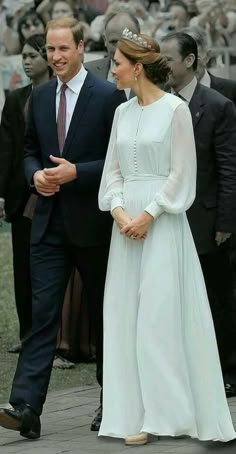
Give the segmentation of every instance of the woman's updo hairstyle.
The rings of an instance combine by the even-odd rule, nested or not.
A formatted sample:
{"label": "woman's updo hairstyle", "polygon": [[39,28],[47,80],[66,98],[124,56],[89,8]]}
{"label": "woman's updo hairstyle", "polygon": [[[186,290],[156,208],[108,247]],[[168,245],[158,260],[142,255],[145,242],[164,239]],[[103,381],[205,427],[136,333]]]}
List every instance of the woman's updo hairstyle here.
{"label": "woman's updo hairstyle", "polygon": [[[122,35],[121,39],[118,41],[117,46],[118,50],[133,64],[138,62],[142,63],[144,71],[146,76],[152,83],[157,84],[161,84],[165,83],[168,79],[169,74],[170,70],[168,66],[167,58],[160,56],[160,47],[156,40],[145,34],[133,35],[130,31],[131,37],[127,38]],[[145,45],[140,44],[144,41]]]}

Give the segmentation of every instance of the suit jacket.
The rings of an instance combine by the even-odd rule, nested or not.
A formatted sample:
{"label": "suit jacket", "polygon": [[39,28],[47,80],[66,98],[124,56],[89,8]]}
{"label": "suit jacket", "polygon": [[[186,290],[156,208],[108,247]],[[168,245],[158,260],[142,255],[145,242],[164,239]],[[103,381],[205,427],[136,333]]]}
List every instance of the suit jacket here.
{"label": "suit jacket", "polygon": [[85,68],[89,71],[95,76],[103,80],[107,80],[108,72],[109,74],[110,64],[111,61],[108,55],[103,58],[91,61],[86,63],[86,61],[84,64]]}
{"label": "suit jacket", "polygon": [[6,99],[2,114],[0,129],[0,197],[5,198],[5,209],[7,216],[7,220],[11,221],[15,215],[21,214],[28,199],[30,194],[29,188],[25,179],[23,167],[24,147],[24,141],[25,121],[24,110],[25,104],[31,93],[32,89],[32,84],[25,87],[17,89],[9,93]]}
{"label": "suit jacket", "polygon": [[[113,84],[98,79],[88,73],[78,98],[66,138],[62,156],[69,161],[76,164],[78,178],[61,186],[59,194],[54,196],[48,197],[39,196],[34,215],[32,226],[32,242],[36,243],[40,241],[47,227],[54,205],[54,201],[58,196],[64,223],[65,230],[71,242],[81,247],[95,246],[106,244],[110,241],[112,218],[109,213],[102,213],[98,207],[98,191],[110,134],[114,113],[117,106],[126,99],[123,91],[118,91]],[[60,156],[57,134],[56,115],[56,97],[57,79],[55,78],[47,83],[34,89],[31,97],[25,142],[25,172],[28,183],[31,184],[35,171],[55,166],[50,160],[49,155]]]}
{"label": "suit jacket", "polygon": [[211,88],[212,88],[231,100],[234,104],[236,107],[236,81],[235,81],[228,79],[217,77],[209,73],[211,82]]}
{"label": "suit jacket", "polygon": [[197,157],[197,181],[196,198],[192,206],[187,213],[190,225],[198,252],[200,254],[204,254],[212,251],[217,247],[214,240],[216,231],[231,232],[236,233],[236,112],[233,103],[219,93],[198,83],[189,105],[192,116],[195,137]]}

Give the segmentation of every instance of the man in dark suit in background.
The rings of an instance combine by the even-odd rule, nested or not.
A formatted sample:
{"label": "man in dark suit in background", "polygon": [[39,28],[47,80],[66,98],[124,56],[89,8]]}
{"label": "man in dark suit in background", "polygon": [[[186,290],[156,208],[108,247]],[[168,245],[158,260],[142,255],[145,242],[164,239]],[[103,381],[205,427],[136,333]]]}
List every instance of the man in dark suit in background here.
{"label": "man in dark suit in background", "polygon": [[112,59],[113,59],[116,48],[117,41],[119,40],[123,31],[126,27],[134,33],[140,33],[140,26],[137,18],[133,15],[127,12],[121,12],[119,13],[110,15],[106,18],[104,26],[104,35],[103,35],[106,48],[107,48],[108,55],[101,59],[91,61],[87,63],[85,61],[85,66],[87,70],[92,72],[95,76],[100,78],[104,80],[114,81],[111,71],[113,63]]}
{"label": "man in dark suit in background", "polygon": [[[224,78],[219,77],[212,75],[210,71],[207,70],[207,65],[211,57],[212,53],[211,49],[208,46],[207,34],[204,28],[197,26],[193,27],[188,27],[181,31],[183,31],[193,37],[197,43],[198,51],[198,65],[197,69],[195,73],[199,83],[210,88],[212,88],[231,100],[236,107],[236,81]],[[229,253],[230,259],[233,269],[234,287],[234,291],[236,295],[236,235],[231,235],[229,246]],[[227,390],[228,388],[227,394],[229,395],[235,392],[228,383]]]}
{"label": "man in dark suit in background", "polygon": [[194,39],[186,33],[179,32],[170,34],[164,37],[161,44],[161,53],[167,57],[171,71],[168,83],[174,93],[183,99],[189,106],[192,116],[195,137],[197,157],[197,180],[196,199],[187,214],[203,271],[215,327],[226,391],[228,397],[234,395],[236,382],[236,328],[232,317],[234,300],[232,272],[228,254],[228,239],[231,233],[236,233],[236,112],[232,102],[217,92],[198,83],[195,74],[198,58],[197,45]]}
{"label": "man in dark suit in background", "polygon": [[58,77],[33,90],[30,102],[25,144],[25,173],[29,185],[35,188],[39,196],[32,223],[31,242],[32,312],[32,329],[24,341],[13,382],[10,400],[13,410],[0,409],[0,425],[6,428],[19,431],[22,436],[33,439],[40,437],[40,416],[46,396],[51,373],[57,334],[65,290],[72,263],[77,267],[81,275],[90,307],[97,322],[96,352],[97,356],[97,381],[102,385],[103,294],[107,263],[112,222],[111,214],[98,211],[98,191],[115,109],[125,98],[124,93],[117,90],[114,85],[100,80],[89,74],[82,65],[83,53],[83,34],[77,19],[61,17],[47,23],[47,53],[49,64]]}

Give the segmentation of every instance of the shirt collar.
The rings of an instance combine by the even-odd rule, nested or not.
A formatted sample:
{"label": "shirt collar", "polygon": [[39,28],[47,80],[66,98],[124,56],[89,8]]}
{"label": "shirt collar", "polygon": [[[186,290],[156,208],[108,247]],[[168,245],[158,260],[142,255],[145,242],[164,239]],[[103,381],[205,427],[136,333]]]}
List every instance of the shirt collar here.
{"label": "shirt collar", "polygon": [[200,84],[201,84],[209,88],[211,87],[211,79],[209,74],[205,69],[205,71],[201,79],[199,80]]}
{"label": "shirt collar", "polygon": [[[72,91],[77,95],[78,95],[80,91],[85,79],[87,75],[87,72],[83,65],[81,65],[81,67],[78,73],[70,80],[66,83],[68,87]],[[57,77],[57,83],[58,81],[56,93],[58,94],[60,91],[63,84],[63,80],[62,82],[58,76]]]}
{"label": "shirt collar", "polygon": [[[197,81],[196,77],[194,77],[191,82],[178,92],[181,97],[189,103],[190,103],[192,97],[194,92],[197,85]],[[172,93],[176,93],[175,92],[172,88]]]}

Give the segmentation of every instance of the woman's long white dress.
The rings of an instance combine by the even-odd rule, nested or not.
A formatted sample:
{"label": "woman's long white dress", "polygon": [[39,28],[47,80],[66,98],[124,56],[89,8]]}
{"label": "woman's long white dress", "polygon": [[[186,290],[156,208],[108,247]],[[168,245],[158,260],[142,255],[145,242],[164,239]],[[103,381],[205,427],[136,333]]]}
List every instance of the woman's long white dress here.
{"label": "woman's long white dress", "polygon": [[202,273],[185,212],[195,199],[196,161],[191,116],[188,108],[179,98],[167,93],[160,100],[141,108],[136,97],[119,106],[115,116],[99,194],[100,210],[111,210],[120,205],[133,217],[145,210],[152,214],[155,218],[144,241],[137,241],[124,237],[114,222],[105,291],[104,308],[104,360],[103,417],[99,435],[123,437],[141,432],[163,435],[177,436],[183,434],[203,440],[216,440],[227,441],[236,437],[226,400],[214,329]]}

